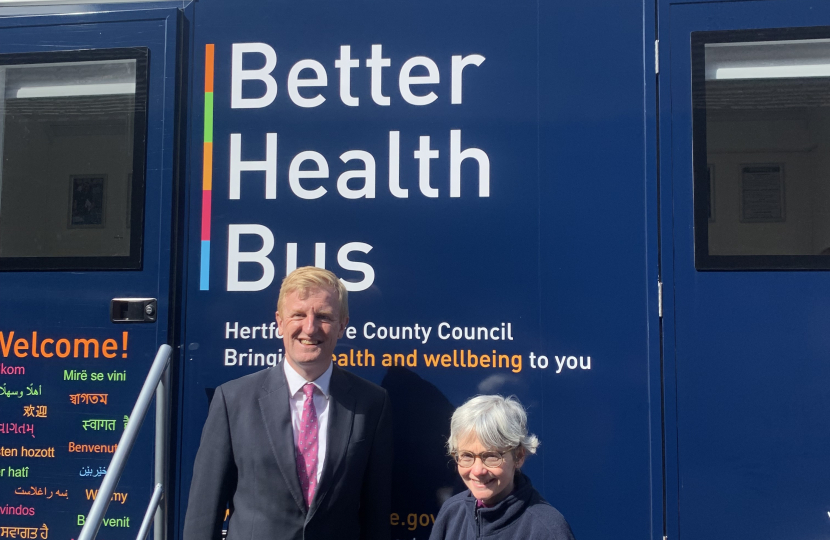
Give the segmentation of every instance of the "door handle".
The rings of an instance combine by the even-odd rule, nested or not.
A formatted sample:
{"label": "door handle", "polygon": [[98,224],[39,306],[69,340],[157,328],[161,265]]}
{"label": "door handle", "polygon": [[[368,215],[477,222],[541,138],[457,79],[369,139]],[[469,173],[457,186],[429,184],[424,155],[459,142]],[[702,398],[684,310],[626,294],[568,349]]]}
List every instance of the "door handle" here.
{"label": "door handle", "polygon": [[144,322],[146,323],[155,322],[157,318],[157,300],[154,298],[114,298],[111,302],[111,306],[110,313],[112,322]]}

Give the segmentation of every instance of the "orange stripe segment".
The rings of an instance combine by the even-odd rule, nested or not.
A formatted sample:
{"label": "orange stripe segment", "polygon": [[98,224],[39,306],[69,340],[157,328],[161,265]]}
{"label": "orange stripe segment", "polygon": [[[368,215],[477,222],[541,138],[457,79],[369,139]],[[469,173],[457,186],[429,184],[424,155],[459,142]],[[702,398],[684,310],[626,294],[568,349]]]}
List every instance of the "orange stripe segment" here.
{"label": "orange stripe segment", "polygon": [[203,190],[212,190],[212,149],[213,143],[205,142],[204,145],[203,170]]}
{"label": "orange stripe segment", "polygon": [[206,44],[205,67],[205,92],[214,92],[214,44]]}

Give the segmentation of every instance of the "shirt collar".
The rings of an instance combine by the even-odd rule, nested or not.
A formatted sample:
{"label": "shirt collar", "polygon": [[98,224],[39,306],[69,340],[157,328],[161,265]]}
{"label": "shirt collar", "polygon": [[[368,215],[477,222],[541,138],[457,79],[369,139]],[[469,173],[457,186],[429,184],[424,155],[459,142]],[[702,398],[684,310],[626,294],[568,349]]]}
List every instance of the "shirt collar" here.
{"label": "shirt collar", "polygon": [[[296,395],[308,381],[293,368],[287,360],[283,360],[284,367],[284,371],[289,390],[289,393],[292,397]],[[317,387],[326,399],[328,399],[329,393],[330,382],[333,369],[333,363],[331,363],[323,374],[311,383]]]}

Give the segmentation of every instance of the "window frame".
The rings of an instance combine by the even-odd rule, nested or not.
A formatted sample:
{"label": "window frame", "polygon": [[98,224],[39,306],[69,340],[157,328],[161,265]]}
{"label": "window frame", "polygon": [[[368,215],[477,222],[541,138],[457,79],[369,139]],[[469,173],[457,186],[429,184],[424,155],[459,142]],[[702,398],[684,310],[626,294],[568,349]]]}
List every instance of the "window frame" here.
{"label": "window frame", "polygon": [[830,270],[830,256],[822,255],[709,255],[709,223],[711,194],[708,173],[706,88],[705,73],[705,45],[716,43],[741,43],[757,41],[783,41],[817,39],[830,39],[830,26],[816,26],[741,30],[691,31],[692,128],[693,144],[692,152],[693,168],[694,264],[697,271],[771,271],[794,270]]}
{"label": "window frame", "polygon": [[[117,60],[136,60],[136,86],[133,115],[133,153],[131,177],[131,196],[128,211],[130,218],[129,228],[130,252],[126,256],[40,257],[0,257],[0,271],[60,271],[138,270],[142,269],[143,257],[145,190],[146,175],[147,111],[149,100],[149,47],[128,47],[124,48],[86,49],[40,52],[0,54],[0,66],[27,65]],[[4,115],[0,120],[6,122]]]}

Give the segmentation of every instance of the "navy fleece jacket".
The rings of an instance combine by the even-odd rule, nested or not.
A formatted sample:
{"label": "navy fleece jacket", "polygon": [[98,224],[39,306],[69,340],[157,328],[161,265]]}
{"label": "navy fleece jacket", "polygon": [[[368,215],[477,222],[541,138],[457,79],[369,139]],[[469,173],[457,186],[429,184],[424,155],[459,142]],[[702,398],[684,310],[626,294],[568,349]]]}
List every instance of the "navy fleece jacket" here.
{"label": "navy fleece jacket", "polygon": [[526,476],[520,472],[516,474],[514,491],[504,499],[492,507],[476,508],[476,500],[468,490],[452,497],[444,503],[436,519],[429,540],[472,540],[482,538],[490,540],[574,540],[570,527],[562,515],[535,490]]}

